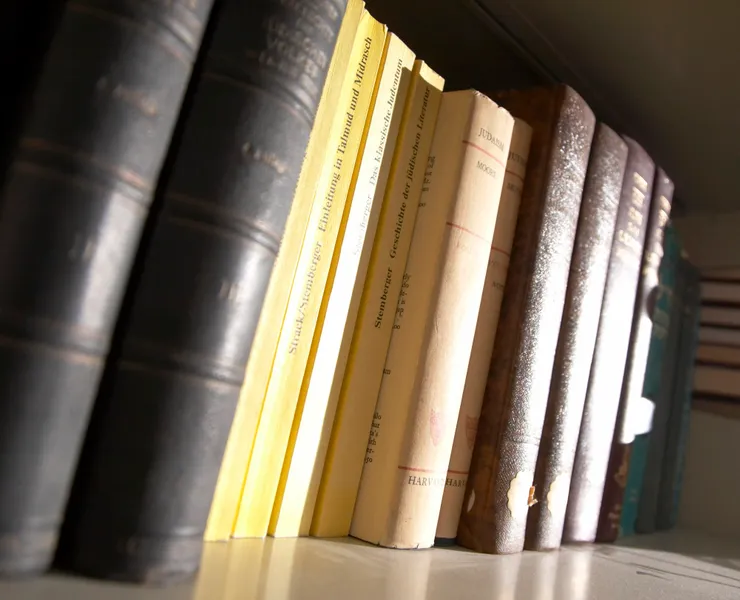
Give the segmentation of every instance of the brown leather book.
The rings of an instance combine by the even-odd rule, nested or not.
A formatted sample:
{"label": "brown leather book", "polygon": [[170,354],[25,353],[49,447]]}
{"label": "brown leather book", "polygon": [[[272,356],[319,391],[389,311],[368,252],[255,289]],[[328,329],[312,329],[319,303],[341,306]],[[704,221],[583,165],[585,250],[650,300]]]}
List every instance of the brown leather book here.
{"label": "brown leather book", "polygon": [[528,509],[532,502],[532,485],[547,401],[581,200],[595,124],[594,115],[583,99],[570,87],[559,85],[491,95],[496,101],[532,126],[533,132],[528,169],[521,202],[507,284],[481,413],[457,538],[459,545],[478,551],[489,553],[511,553],[523,550]]}
{"label": "brown leather book", "polygon": [[665,227],[670,216],[674,186],[673,182],[662,169],[657,168],[648,220],[645,247],[642,260],[642,269],[636,298],[631,335],[616,427],[607,472],[596,539],[601,542],[614,542],[619,535],[623,501],[631,455],[630,449],[636,434],[643,433],[639,426],[637,407],[642,397],[651,336],[653,328],[652,316],[659,285],[658,271],[664,252],[663,244]]}
{"label": "brown leather book", "polygon": [[654,164],[648,154],[633,140],[625,138],[629,151],[603,300],[596,343],[574,463],[562,542],[594,542],[605,479],[624,375],[646,231],[654,173]]}
{"label": "brown leather book", "polygon": [[550,550],[560,546],[573,464],[590,373],[618,209],[628,153],[627,145],[617,133],[601,123],[596,128],[581,207],[574,251],[571,263],[565,305],[550,389],[550,394],[534,480],[539,502],[531,507],[528,516],[525,547],[532,550]]}

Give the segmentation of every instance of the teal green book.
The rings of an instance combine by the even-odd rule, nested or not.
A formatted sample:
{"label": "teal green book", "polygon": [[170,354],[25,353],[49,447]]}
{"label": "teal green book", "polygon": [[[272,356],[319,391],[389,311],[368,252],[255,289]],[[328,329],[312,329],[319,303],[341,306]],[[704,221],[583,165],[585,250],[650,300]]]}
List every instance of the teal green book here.
{"label": "teal green book", "polygon": [[[680,243],[673,225],[669,222],[666,226],[664,237],[664,253],[659,270],[659,284],[653,310],[653,325],[642,396],[657,404],[664,384],[663,370],[666,345],[670,324],[677,268],[680,257]],[[651,432],[645,434],[637,435],[632,445],[627,478],[625,487],[620,525],[620,537],[634,534],[640,498],[649,449]]]}
{"label": "teal green book", "polygon": [[672,410],[668,427],[662,476],[661,476],[656,523],[658,529],[669,529],[676,525],[681,491],[685,452],[688,436],[692,397],[696,347],[698,342],[700,306],[700,276],[698,270],[687,261],[682,260],[683,267],[686,271],[686,292],[679,344],[679,354],[676,372],[676,379]]}

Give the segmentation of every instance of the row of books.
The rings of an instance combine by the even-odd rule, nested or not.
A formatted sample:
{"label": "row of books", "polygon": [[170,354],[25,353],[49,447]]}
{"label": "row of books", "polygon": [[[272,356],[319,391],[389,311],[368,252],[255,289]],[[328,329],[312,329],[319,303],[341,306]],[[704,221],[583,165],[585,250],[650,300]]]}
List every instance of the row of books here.
{"label": "row of books", "polygon": [[[490,554],[556,548],[564,541],[595,541],[599,526],[629,518],[623,498],[658,507],[653,498],[679,488],[698,297],[690,281],[693,273],[669,221],[673,184],[636,141],[622,137],[596,118],[582,97],[565,85],[507,92],[444,91],[444,80],[356,0],[283,0],[151,3],[111,5],[109,14],[90,1],[66,4],[34,91],[34,102],[5,178],[0,226],[0,325],[2,333],[0,428],[0,570],[2,574],[38,573],[55,561],[63,570],[112,579],[166,582],[193,575],[201,560],[202,542],[244,537],[351,536],[388,547],[419,548],[450,542]],[[93,58],[78,39],[96,40],[101,50]],[[675,316],[668,299],[678,297],[687,317]],[[652,490],[655,469],[672,471]],[[614,486],[627,471],[638,484]],[[175,40],[166,22],[182,26]],[[658,314],[671,316],[658,328]]]}

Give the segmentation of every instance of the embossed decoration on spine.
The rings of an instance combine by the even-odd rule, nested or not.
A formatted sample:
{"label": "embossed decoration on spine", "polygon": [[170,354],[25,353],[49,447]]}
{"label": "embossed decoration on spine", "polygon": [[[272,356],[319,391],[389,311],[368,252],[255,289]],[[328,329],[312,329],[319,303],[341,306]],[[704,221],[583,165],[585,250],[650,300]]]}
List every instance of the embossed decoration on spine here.
{"label": "embossed decoration on spine", "polygon": [[163,206],[152,235],[122,342],[99,402],[104,409],[89,456],[90,467],[82,484],[85,510],[71,530],[66,567],[96,577],[160,583],[188,577],[198,569],[205,526],[267,284],[281,240],[345,5],[347,0],[224,0],[217,11],[215,27],[166,190]]}
{"label": "embossed decoration on spine", "polygon": [[80,447],[135,254],[211,6],[211,0],[167,2],[123,0],[69,0],[64,10],[35,87],[32,109],[22,130],[3,189],[0,219],[0,575],[44,571],[52,558]]}

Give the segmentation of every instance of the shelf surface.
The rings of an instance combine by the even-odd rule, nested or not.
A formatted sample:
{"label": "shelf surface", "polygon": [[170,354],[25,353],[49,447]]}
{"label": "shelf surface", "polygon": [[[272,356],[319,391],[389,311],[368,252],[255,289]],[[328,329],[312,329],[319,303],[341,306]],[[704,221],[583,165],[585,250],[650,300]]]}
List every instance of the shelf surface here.
{"label": "shelf surface", "polygon": [[202,571],[195,583],[159,589],[106,583],[56,575],[25,582],[0,582],[0,597],[4,600],[100,600],[216,600],[227,599],[311,600],[316,599],[387,600],[635,600],[664,598],[670,600],[736,600],[740,595],[740,542],[682,531],[630,538],[614,546],[601,545],[564,548],[557,552],[498,556],[481,555],[455,548],[411,551],[381,549],[350,540],[287,539],[241,540],[226,544],[207,544]]}

